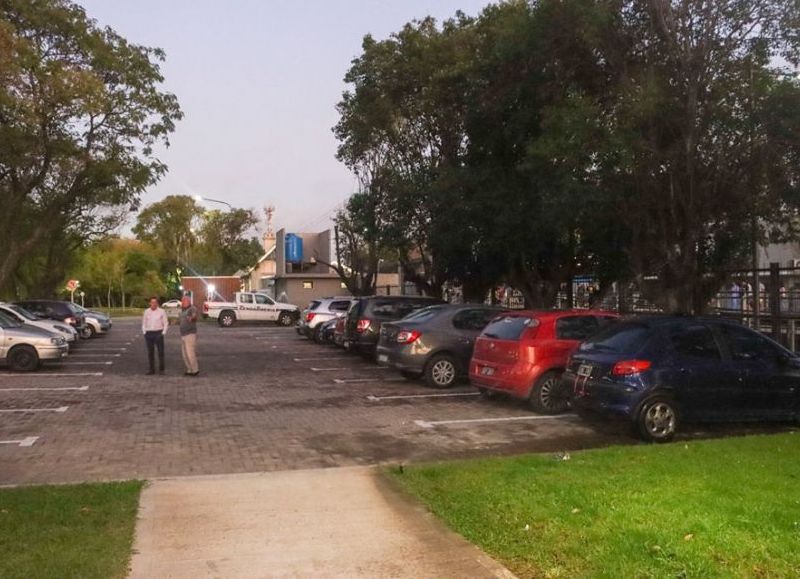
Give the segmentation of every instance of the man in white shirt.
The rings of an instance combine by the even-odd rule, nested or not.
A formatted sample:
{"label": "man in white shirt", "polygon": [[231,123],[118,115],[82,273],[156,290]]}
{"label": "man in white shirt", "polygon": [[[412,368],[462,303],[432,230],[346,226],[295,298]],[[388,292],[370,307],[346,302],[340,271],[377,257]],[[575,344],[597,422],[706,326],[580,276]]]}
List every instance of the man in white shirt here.
{"label": "man in white shirt", "polygon": [[164,338],[168,329],[168,318],[165,310],[159,307],[159,303],[157,297],[151,297],[149,304],[149,308],[145,310],[142,321],[142,331],[145,338],[147,349],[149,365],[149,370],[146,375],[151,375],[155,374],[155,353],[154,351],[157,347],[159,358],[159,374],[165,374],[164,347]]}

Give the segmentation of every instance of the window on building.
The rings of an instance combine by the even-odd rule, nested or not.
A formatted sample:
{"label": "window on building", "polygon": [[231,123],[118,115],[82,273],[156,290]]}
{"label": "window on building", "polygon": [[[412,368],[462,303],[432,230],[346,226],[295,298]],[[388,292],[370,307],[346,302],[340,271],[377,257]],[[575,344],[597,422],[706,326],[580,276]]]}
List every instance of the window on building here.
{"label": "window on building", "polygon": [[308,290],[313,289],[313,281],[303,281],[302,284],[303,289],[307,289]]}
{"label": "window on building", "polygon": [[340,282],[340,288],[343,289],[347,289],[347,286],[345,282]]}

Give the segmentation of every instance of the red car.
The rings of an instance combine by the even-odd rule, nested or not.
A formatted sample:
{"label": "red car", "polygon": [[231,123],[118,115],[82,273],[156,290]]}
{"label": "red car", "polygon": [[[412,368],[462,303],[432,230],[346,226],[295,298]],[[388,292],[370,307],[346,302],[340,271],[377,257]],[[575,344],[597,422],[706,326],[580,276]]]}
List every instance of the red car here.
{"label": "red car", "polygon": [[533,410],[546,414],[555,414],[564,411],[568,405],[568,394],[561,392],[560,380],[570,355],[580,343],[598,331],[600,327],[618,317],[616,313],[601,311],[516,311],[499,316],[486,327],[476,341],[473,356],[470,363],[470,382],[483,392],[497,392],[528,400]]}

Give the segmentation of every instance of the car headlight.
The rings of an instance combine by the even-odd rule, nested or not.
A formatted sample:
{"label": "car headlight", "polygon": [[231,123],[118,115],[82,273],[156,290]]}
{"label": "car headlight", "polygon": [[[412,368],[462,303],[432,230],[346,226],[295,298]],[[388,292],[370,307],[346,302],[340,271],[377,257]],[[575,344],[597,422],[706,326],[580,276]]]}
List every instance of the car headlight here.
{"label": "car headlight", "polygon": [[64,339],[65,338],[58,337],[54,337],[50,339],[51,343],[52,344],[58,346],[64,345],[66,343]]}

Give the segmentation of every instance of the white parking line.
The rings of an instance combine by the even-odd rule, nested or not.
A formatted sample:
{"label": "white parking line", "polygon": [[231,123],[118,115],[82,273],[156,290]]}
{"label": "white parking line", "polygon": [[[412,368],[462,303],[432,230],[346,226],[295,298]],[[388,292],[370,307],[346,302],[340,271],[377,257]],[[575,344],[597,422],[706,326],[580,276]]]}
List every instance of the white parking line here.
{"label": "white parking line", "polygon": [[95,365],[102,365],[109,366],[113,365],[114,361],[64,361],[59,363],[59,365],[71,365],[75,366],[80,365],[84,366]]}
{"label": "white parking line", "polygon": [[87,391],[89,388],[88,384],[80,387],[43,387],[39,388],[35,387],[25,388],[26,387],[14,388],[0,388],[0,392],[7,391]]}
{"label": "white parking line", "polygon": [[334,360],[341,360],[347,358],[343,355],[339,356],[331,357],[317,357],[297,358],[293,358],[294,362],[311,361]]}
{"label": "white parking line", "polygon": [[0,374],[0,381],[4,378],[23,378],[21,377],[30,378],[53,377],[75,377],[79,376],[83,377],[88,376],[103,376],[103,372],[78,372],[72,373],[52,372],[41,372],[36,374],[26,373],[14,373]]}
{"label": "white parking line", "polygon": [[124,348],[92,348],[91,351],[94,352],[123,352],[127,351],[127,348],[123,347]]}
{"label": "white parking line", "polygon": [[532,416],[518,416],[510,417],[488,418],[465,419],[457,420],[433,421],[415,420],[414,423],[419,426],[425,428],[430,428],[441,425],[478,423],[504,422],[517,421],[540,420],[554,420],[577,417],[575,414],[561,414],[563,415],[547,416],[538,415]]}
{"label": "white parking line", "polygon": [[67,411],[69,407],[67,406],[63,406],[56,408],[32,408],[10,409],[0,409],[0,413],[22,413],[45,412],[52,412],[63,413]]}
{"label": "white parking line", "polygon": [[406,382],[407,380],[401,377],[393,378],[385,378],[377,377],[375,378],[368,378],[346,379],[333,379],[333,382],[337,384],[359,383],[376,382]]}
{"label": "white parking line", "polygon": [[357,367],[348,367],[326,368],[321,368],[311,367],[310,370],[314,372],[336,371],[359,370],[387,370],[390,368],[384,367]]}
{"label": "white parking line", "polygon": [[117,353],[118,354],[89,354],[80,353],[76,354],[69,354],[68,358],[102,358],[117,357],[121,357],[121,354]]}
{"label": "white parking line", "polygon": [[0,444],[11,445],[15,445],[21,447],[30,447],[35,444],[39,437],[37,436],[33,436],[31,437],[27,437],[23,439],[17,440],[10,440],[0,441]]}
{"label": "white parking line", "polygon": [[403,399],[430,398],[455,397],[462,397],[479,396],[480,392],[460,392],[458,393],[421,394],[403,395],[382,396],[368,395],[365,399],[372,401]]}

